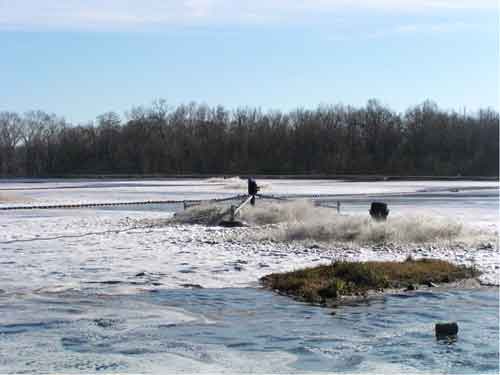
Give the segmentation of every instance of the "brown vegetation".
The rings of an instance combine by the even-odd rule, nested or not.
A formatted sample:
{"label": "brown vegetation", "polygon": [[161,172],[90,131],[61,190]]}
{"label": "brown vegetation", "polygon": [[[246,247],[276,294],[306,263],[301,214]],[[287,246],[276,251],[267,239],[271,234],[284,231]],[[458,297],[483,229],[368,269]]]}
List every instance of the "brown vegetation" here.
{"label": "brown vegetation", "polygon": [[403,262],[352,262],[338,261],[331,264],[291,272],[267,275],[261,279],[261,283],[266,287],[308,302],[325,304],[329,301],[338,299],[344,296],[366,296],[368,291],[382,291],[387,288],[398,289],[421,284],[440,283],[449,283],[478,276],[479,272],[473,268],[461,266],[457,266],[442,260],[422,259],[418,260],[408,259]]}

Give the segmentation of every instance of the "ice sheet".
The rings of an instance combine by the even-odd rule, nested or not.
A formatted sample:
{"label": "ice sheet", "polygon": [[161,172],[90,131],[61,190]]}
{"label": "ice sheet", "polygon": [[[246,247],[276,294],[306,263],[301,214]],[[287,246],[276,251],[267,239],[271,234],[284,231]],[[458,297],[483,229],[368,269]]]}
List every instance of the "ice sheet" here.
{"label": "ice sheet", "polygon": [[[222,179],[131,180],[20,180],[4,180],[0,182],[0,206],[10,206],[24,203],[37,205],[46,204],[65,204],[163,200],[205,199],[224,198],[233,195],[246,193],[246,181],[236,178]],[[266,194],[289,195],[298,195],[309,194],[316,195],[323,194],[345,196],[363,196],[377,194],[398,194],[424,191],[431,192],[470,189],[498,189],[498,181],[388,181],[366,182],[349,182],[338,180],[303,180],[283,179],[265,180],[257,181],[262,187],[261,192]]]}

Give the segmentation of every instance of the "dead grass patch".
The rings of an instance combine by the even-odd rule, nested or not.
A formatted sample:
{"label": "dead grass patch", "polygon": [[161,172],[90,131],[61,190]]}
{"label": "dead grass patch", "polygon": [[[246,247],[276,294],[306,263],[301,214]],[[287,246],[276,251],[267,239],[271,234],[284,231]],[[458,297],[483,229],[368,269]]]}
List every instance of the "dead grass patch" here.
{"label": "dead grass patch", "polygon": [[328,265],[319,266],[291,272],[271,274],[260,279],[261,283],[266,287],[308,302],[324,304],[330,300],[334,300],[344,296],[366,296],[368,291],[382,291],[388,288],[399,289],[414,285],[433,283],[448,283],[475,277],[481,273],[472,267],[458,266],[443,260],[425,259],[416,260],[408,259],[403,262],[354,262],[338,261]]}

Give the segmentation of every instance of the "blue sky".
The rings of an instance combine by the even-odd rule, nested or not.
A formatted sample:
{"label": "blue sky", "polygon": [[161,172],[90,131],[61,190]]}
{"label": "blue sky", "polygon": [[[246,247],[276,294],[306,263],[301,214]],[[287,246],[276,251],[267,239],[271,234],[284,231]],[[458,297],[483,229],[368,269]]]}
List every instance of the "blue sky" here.
{"label": "blue sky", "polygon": [[499,52],[497,0],[368,0],[355,2],[344,0],[258,0],[251,1],[209,0],[65,0],[0,0],[0,110],[24,111],[36,108],[59,114],[74,122],[88,121],[107,111],[122,113],[135,105],[147,105],[154,99],[163,98],[173,105],[194,101],[230,107],[247,106],[287,110],[299,107],[311,108],[323,103],[362,105],[370,98],[377,98],[399,112],[430,98],[446,109],[473,110],[482,107],[498,107]]}

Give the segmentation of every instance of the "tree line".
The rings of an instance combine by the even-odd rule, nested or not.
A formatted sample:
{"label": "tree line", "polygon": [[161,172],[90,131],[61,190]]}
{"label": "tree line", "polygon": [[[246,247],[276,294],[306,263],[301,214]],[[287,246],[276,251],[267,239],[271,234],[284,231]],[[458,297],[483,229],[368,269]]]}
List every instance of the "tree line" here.
{"label": "tree line", "polygon": [[71,124],[61,117],[41,111],[30,111],[22,114],[6,111],[0,112],[0,173],[1,177],[12,176],[42,177],[83,174],[347,174],[426,175],[455,176],[497,176],[499,169],[499,113],[491,109],[482,109],[473,114],[468,114],[442,110],[435,103],[427,101],[400,114],[372,99],[363,107],[340,105],[322,105],[312,110],[300,108],[289,112],[269,111],[246,107],[233,110],[193,103],[171,107],[163,100],[159,100],[146,107],[135,107],[122,117],[112,111],[98,116],[95,121],[84,124]]}

